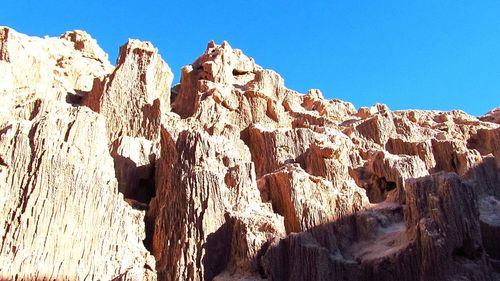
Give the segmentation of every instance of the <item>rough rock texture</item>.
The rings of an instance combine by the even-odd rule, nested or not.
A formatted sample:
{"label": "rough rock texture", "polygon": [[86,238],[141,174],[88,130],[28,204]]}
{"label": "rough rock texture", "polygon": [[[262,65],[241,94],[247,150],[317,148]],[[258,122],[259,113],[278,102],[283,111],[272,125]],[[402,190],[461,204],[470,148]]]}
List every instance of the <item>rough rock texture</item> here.
{"label": "rough rock texture", "polygon": [[39,98],[52,99],[74,103],[80,102],[83,96],[91,90],[95,79],[98,79],[113,70],[106,55],[93,39],[86,33],[82,31],[67,32],[59,38],[48,38],[44,39],[26,36],[6,27],[0,27],[0,74],[0,97],[2,101],[0,105],[0,112],[5,113],[16,106],[27,102],[34,101]]}
{"label": "rough rock texture", "polygon": [[352,104],[338,100],[326,100],[318,89],[302,94],[286,88],[283,79],[274,71],[264,69],[225,41],[220,46],[210,41],[203,55],[182,69],[180,83],[171,88],[172,72],[151,43],[131,39],[122,47],[115,67],[93,39],[83,31],[70,31],[57,38],[32,38],[5,27],[0,29],[0,204],[4,206],[0,213],[0,280],[401,280],[500,280],[500,128],[497,108],[479,119],[457,110],[448,112],[412,110],[392,111],[382,103],[356,110]]}
{"label": "rough rock texture", "polygon": [[483,116],[478,118],[481,119],[479,120],[491,122],[495,123],[500,124],[500,107],[496,107],[498,108],[495,108],[490,111]]}
{"label": "rough rock texture", "polygon": [[7,77],[7,83],[0,83],[2,90],[2,110],[0,114],[0,186],[1,218],[0,279],[38,280],[69,280],[82,279],[109,280],[115,278],[126,280],[156,280],[154,257],[146,250],[142,242],[145,237],[144,211],[136,210],[127,204],[119,192],[113,162],[106,137],[107,132],[104,118],[85,107],[75,107],[72,95],[80,95],[92,88],[93,80],[110,71],[111,67],[105,54],[87,34],[79,31],[66,33],[60,38],[39,39],[19,34],[12,29],[2,28],[2,78]]}
{"label": "rough rock texture", "polygon": [[162,112],[170,110],[170,87],[173,77],[172,73],[168,65],[162,60],[157,51],[149,42],[143,42],[136,40],[130,40],[120,48],[120,52],[115,69],[100,83],[95,84],[93,89],[85,98],[84,104],[106,117],[107,128],[109,141],[114,142],[119,136],[143,137],[149,140],[156,140],[159,136],[159,129]]}
{"label": "rough rock texture", "polygon": [[84,107],[75,108],[65,104],[38,102],[32,107],[25,105],[23,109],[31,112],[29,119],[10,120],[4,123],[0,142],[0,153],[3,162],[0,168],[2,212],[0,262],[2,268],[0,275],[4,278],[15,276],[29,280],[40,279],[111,279],[121,275],[130,280],[142,279],[155,281],[154,260],[141,243],[145,236],[142,224],[144,213],[133,209],[124,202],[123,197],[118,191],[112,161],[106,141],[102,137],[106,132],[103,118]]}
{"label": "rough rock texture", "polygon": [[284,216],[285,220],[285,226],[287,233],[304,231],[315,226],[331,222],[356,212],[363,208],[368,203],[363,191],[353,183],[337,186],[330,181],[320,177],[313,176],[304,171],[298,164],[287,164],[275,172],[266,175],[260,179],[260,187],[262,198],[264,202],[272,202],[274,211],[279,214]]}
{"label": "rough rock texture", "polygon": [[106,120],[108,140],[111,146],[119,183],[119,189],[126,197],[149,203],[150,198],[154,195],[153,178],[154,162],[158,151],[159,135],[162,114],[170,110],[170,88],[173,75],[168,65],[163,60],[151,43],[134,40],[130,40],[121,47],[115,70],[102,80],[96,80],[91,91],[83,100],[83,104],[104,116]]}
{"label": "rough rock texture", "polygon": [[[183,131],[175,143],[168,132],[162,128],[161,159],[157,169],[157,196],[153,199],[149,213],[153,226],[152,252],[157,258],[157,268],[160,279],[169,280],[202,279],[211,279],[223,270],[231,262],[230,270],[238,271],[239,267],[250,270],[260,248],[267,238],[280,237],[284,232],[282,219],[273,213],[269,204],[261,203],[253,166],[250,160],[250,154],[240,139],[231,140],[223,136],[211,136],[204,131],[196,132]],[[256,228],[257,232],[247,233],[250,229]]]}

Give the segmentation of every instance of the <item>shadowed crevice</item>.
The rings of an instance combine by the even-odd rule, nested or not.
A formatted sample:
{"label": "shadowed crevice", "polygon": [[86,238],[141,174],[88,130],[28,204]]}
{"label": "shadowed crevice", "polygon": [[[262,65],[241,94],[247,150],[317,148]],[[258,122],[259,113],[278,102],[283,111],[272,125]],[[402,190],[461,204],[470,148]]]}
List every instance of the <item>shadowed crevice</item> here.
{"label": "shadowed crevice", "polygon": [[123,194],[126,199],[131,199],[144,204],[149,204],[152,198],[156,195],[155,180],[154,155],[152,158],[150,164],[146,165],[138,166],[130,158],[119,155],[113,155],[116,175],[118,182],[118,190]]}
{"label": "shadowed crevice", "polygon": [[233,229],[229,219],[226,214],[226,222],[214,232],[208,235],[204,246],[205,250],[205,254],[202,260],[204,271],[204,275],[206,280],[213,280],[213,278],[222,272],[227,266],[230,257],[232,240],[233,235],[232,230]]}

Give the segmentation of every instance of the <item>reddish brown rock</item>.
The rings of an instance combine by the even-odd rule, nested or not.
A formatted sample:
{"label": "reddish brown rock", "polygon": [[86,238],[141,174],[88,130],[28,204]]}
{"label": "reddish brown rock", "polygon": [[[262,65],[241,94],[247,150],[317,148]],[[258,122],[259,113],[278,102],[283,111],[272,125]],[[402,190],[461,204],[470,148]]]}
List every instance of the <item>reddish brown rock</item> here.
{"label": "reddish brown rock", "polygon": [[356,126],[356,130],[360,135],[363,138],[383,146],[387,141],[394,134],[395,130],[392,114],[386,107],[380,105],[376,107],[378,108],[378,112],[364,120],[358,125]]}
{"label": "reddish brown rock", "polygon": [[[172,73],[168,65],[163,60],[151,43],[134,40],[130,40],[121,47],[117,64],[113,72],[105,77],[102,81],[95,81],[92,91],[85,97],[83,104],[105,117],[107,128],[107,135],[111,152],[114,159],[116,174],[119,184],[119,189],[127,198],[137,200],[143,203],[148,203],[155,194],[154,179],[154,171],[155,159],[158,153],[159,133],[163,114],[170,110],[170,87],[173,77]],[[75,47],[80,42],[77,37]]]}
{"label": "reddish brown rock", "polygon": [[[476,198],[472,186],[463,183],[459,176],[453,173],[441,173],[428,177],[414,180],[409,182],[407,194],[408,213],[406,218],[408,229],[408,234],[416,238],[415,242],[420,260],[420,270],[421,278],[425,280],[441,280],[448,277],[457,278],[464,278],[478,280],[490,280],[492,274],[487,265],[481,240],[481,233],[479,223],[479,213],[475,202]],[[441,263],[439,267],[434,266]]]}
{"label": "reddish brown rock", "polygon": [[405,182],[407,179],[418,178],[429,174],[423,162],[418,157],[412,156],[397,156],[381,151],[376,151],[370,158],[365,167],[361,171],[361,175],[358,175],[358,181],[363,188],[367,190],[367,194],[371,202],[376,203],[386,200],[403,203],[405,195]]}
{"label": "reddish brown rock", "polygon": [[[307,231],[290,235],[284,239],[271,245],[264,257],[263,264],[266,274],[273,280],[324,280],[325,276],[345,280],[442,280],[448,278],[452,280],[495,280],[497,275],[492,271],[482,246],[481,233],[473,188],[462,182],[456,174],[439,173],[435,175],[408,181],[406,197],[408,211],[403,213],[398,205],[382,205]],[[315,266],[300,267],[305,260]]]}
{"label": "reddish brown rock", "polygon": [[500,124],[500,108],[498,107],[496,108],[495,108],[490,111],[483,116],[478,118],[481,119],[479,120],[495,123]]}
{"label": "reddish brown rock", "polygon": [[449,140],[443,141],[433,140],[432,142],[434,158],[435,158],[436,165],[434,169],[437,171],[455,172],[461,175],[463,175],[471,168],[480,162],[482,159],[478,151],[473,150],[469,150],[462,144],[458,142]]}
{"label": "reddish brown rock", "polygon": [[496,263],[500,260],[500,244],[498,240],[500,233],[500,200],[493,196],[488,196],[483,198],[479,201],[480,223],[482,239],[485,250],[491,259],[497,260]]}
{"label": "reddish brown rock", "polygon": [[111,154],[114,160],[114,166],[118,183],[119,191],[127,198],[136,200],[140,202],[147,203],[155,196],[154,178],[155,162],[156,155],[154,151],[155,149],[153,142],[143,138],[134,138],[125,136],[118,139],[113,143]]}
{"label": "reddish brown rock", "polygon": [[301,129],[285,129],[269,130],[264,127],[258,126],[253,126],[248,129],[248,146],[252,154],[252,159],[255,164],[256,172],[257,176],[260,177],[276,170],[284,164],[292,162],[304,162],[303,156],[307,149],[312,143],[316,142],[316,138],[324,137],[309,129],[299,128]]}
{"label": "reddish brown rock", "polygon": [[436,165],[433,153],[432,152],[432,144],[430,140],[425,141],[421,142],[416,142],[406,141],[402,139],[396,138],[390,138],[387,142],[385,147],[388,152],[392,154],[405,155],[418,156],[425,164],[427,169],[431,169]]}

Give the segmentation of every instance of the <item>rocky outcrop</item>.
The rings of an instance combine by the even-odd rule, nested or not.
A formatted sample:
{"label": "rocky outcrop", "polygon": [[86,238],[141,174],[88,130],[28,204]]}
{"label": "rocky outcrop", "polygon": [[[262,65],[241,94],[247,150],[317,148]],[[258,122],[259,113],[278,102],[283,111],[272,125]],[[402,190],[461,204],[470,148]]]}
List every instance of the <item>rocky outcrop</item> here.
{"label": "rocky outcrop", "polygon": [[363,191],[352,182],[350,184],[346,182],[341,185],[334,185],[333,183],[322,178],[313,176],[307,173],[296,164],[287,164],[275,172],[266,175],[259,180],[259,188],[264,202],[272,202],[273,208],[275,212],[283,216],[285,220],[285,226],[287,233],[305,231],[315,226],[328,223],[334,221],[363,209],[367,205],[368,201]]}
{"label": "rocky outcrop", "polygon": [[325,99],[318,89],[301,94],[287,88],[281,76],[256,64],[254,60],[228,44],[210,42],[202,55],[182,70],[180,83],[171,89],[172,71],[151,43],[131,39],[121,47],[116,66],[112,66],[96,41],[83,31],[70,31],[57,38],[28,37],[8,28],[0,28],[0,203],[5,207],[0,210],[0,279],[12,280],[432,280],[500,280],[499,220],[500,184],[500,130],[494,110],[479,119],[457,110],[449,112],[413,110],[393,111],[383,104],[355,109],[351,103]]}
{"label": "rocky outcrop", "polygon": [[500,108],[498,107],[496,108],[495,108],[490,111],[483,116],[479,117],[480,120],[500,124]]}
{"label": "rocky outcrop", "polygon": [[417,156],[401,155],[395,155],[382,151],[376,151],[369,159],[363,168],[358,169],[358,182],[366,191],[368,196],[372,202],[381,202],[386,201],[404,202],[405,194],[405,184],[407,179],[418,178],[429,174],[424,163]]}
{"label": "rocky outcrop", "polygon": [[170,110],[170,87],[173,77],[172,73],[168,65],[163,61],[155,48],[148,42],[143,42],[136,40],[130,40],[121,47],[115,70],[100,83],[96,83],[93,90],[85,97],[84,105],[101,114],[106,118],[108,137],[111,144],[120,136],[141,137],[150,140],[156,140],[159,136],[159,129],[162,113]]}
{"label": "rocky outcrop", "polygon": [[[240,140],[230,140],[223,136],[211,136],[203,131],[197,132],[183,131],[175,142],[166,130],[162,128],[162,144],[161,159],[157,169],[157,195],[151,203],[149,215],[153,229],[152,251],[157,259],[157,268],[160,279],[165,280],[211,279],[226,269],[238,272],[240,268],[257,271],[255,257],[268,238],[280,237],[283,232],[283,221],[273,213],[269,205],[261,202],[256,183],[255,174],[249,151]],[[248,233],[249,229],[255,232]]]}
{"label": "rocky outcrop", "polygon": [[142,224],[144,213],[127,205],[118,191],[113,166],[113,161],[108,151],[107,141],[101,137],[106,133],[104,118],[83,107],[75,108],[71,106],[47,101],[22,108],[29,112],[30,119],[2,121],[0,153],[3,162],[0,168],[1,204],[2,204],[0,233],[1,237],[0,259],[2,279],[48,280],[102,279],[108,280],[121,276],[128,280],[156,280],[154,257],[142,245],[145,234]]}
{"label": "rocky outcrop", "polygon": [[148,203],[154,195],[154,167],[159,148],[160,136],[159,130],[163,114],[170,110],[170,88],[173,75],[168,65],[163,60],[151,43],[131,40],[121,47],[116,67],[113,72],[109,74],[101,80],[96,80],[91,91],[84,97],[83,104],[105,117],[107,128],[107,136],[114,161],[120,191],[128,198],[144,203]]}
{"label": "rocky outcrop", "polygon": [[487,254],[488,254],[495,264],[499,265],[500,255],[500,244],[497,238],[500,233],[500,202],[496,197],[492,196],[482,198],[479,202],[479,215],[480,213],[479,221],[481,230],[483,245]]}
{"label": "rocky outcrop", "polygon": [[[431,176],[410,180],[407,185],[406,201],[408,210],[403,212],[398,204],[380,206],[310,230],[299,234],[291,235],[270,247],[264,258],[264,267],[268,275],[274,280],[327,280],[334,277],[343,280],[490,280],[497,278],[489,267],[489,259],[482,247],[478,208],[475,206],[474,189],[462,182],[456,174],[439,173]],[[315,266],[299,267],[304,260],[311,262]],[[491,252],[495,253],[495,245],[488,245]],[[335,244],[328,238],[333,234],[336,239]],[[484,216],[494,220],[492,215],[485,212]]]}
{"label": "rocky outcrop", "polygon": [[263,69],[239,50],[234,49],[226,42],[219,46],[210,41],[204,54],[197,59],[193,64],[182,68],[180,90],[172,106],[173,111],[179,114],[182,118],[193,117],[208,123],[223,119],[228,123],[244,128],[252,123],[265,123],[286,122],[282,105],[286,92],[283,79],[273,71]]}
{"label": "rocky outcrop", "polygon": [[[481,233],[478,218],[479,214],[473,187],[463,183],[456,173],[439,173],[428,177],[409,181],[407,197],[408,213],[406,217],[409,235],[414,237],[420,261],[420,280],[442,280],[446,278],[466,278],[474,280],[492,280],[491,274],[487,269],[486,259],[481,240]],[[439,263],[443,266],[435,267]]]}
{"label": "rocky outcrop", "polygon": [[0,71],[1,75],[0,82],[0,96],[2,100],[0,107],[0,112],[6,113],[12,108],[21,104],[32,102],[39,98],[66,101],[73,103],[79,103],[84,95],[92,89],[94,81],[111,72],[112,68],[105,53],[89,35],[82,31],[67,32],[59,38],[50,38],[44,39],[26,36],[6,27],[0,27]]}

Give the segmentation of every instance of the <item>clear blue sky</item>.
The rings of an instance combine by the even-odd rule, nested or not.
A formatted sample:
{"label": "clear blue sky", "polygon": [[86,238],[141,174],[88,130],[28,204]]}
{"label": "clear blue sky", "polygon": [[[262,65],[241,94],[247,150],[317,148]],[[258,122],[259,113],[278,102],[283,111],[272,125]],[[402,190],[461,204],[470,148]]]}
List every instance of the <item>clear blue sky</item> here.
{"label": "clear blue sky", "polygon": [[67,30],[82,29],[90,33],[110,56],[111,61],[115,62],[119,46],[129,38],[152,41],[172,69],[178,82],[181,67],[190,63],[203,52],[209,40],[228,40],[233,47],[241,49],[264,67],[274,69],[284,77],[287,87],[303,92],[310,88],[320,88],[327,98],[337,98],[352,102],[356,107],[372,105],[377,102],[386,103],[392,109],[414,108],[447,110],[461,109],[474,115],[481,115],[493,107],[500,107],[500,1],[427,0],[423,1],[336,1],[330,0],[310,1],[215,1],[47,1],[7,0],[1,4],[0,25],[10,26],[20,32],[40,36],[57,36]]}

